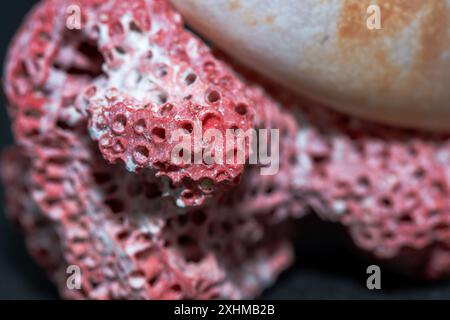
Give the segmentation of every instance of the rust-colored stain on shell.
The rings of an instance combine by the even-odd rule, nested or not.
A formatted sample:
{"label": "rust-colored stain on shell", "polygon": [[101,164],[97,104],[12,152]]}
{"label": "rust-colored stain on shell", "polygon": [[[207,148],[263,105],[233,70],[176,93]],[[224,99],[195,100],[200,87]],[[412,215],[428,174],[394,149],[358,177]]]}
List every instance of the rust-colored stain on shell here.
{"label": "rust-colored stain on shell", "polygon": [[240,0],[229,0],[227,8],[228,10],[233,13],[239,12],[245,24],[251,27],[254,27],[260,24],[265,24],[269,26],[273,25],[276,19],[276,16],[269,14],[262,18],[258,19],[257,15],[255,15],[255,9],[251,6],[245,6],[245,1],[243,6]]}
{"label": "rust-colored stain on shell", "polygon": [[228,5],[228,9],[231,11],[236,11],[240,9],[241,8],[241,4],[239,0],[230,0],[229,4]]}
{"label": "rust-colored stain on shell", "polygon": [[[338,25],[338,44],[341,57],[344,61],[351,61],[362,55],[370,54],[375,59],[374,63],[379,66],[376,77],[378,85],[382,88],[388,88],[393,80],[397,78],[400,66],[395,64],[388,58],[390,50],[395,49],[390,42],[384,41],[388,39],[397,40],[402,32],[416,23],[417,31],[417,47],[411,49],[414,56],[413,65],[411,65],[409,81],[405,85],[410,85],[419,78],[432,76],[428,71],[437,69],[429,67],[442,57],[450,38],[450,21],[449,8],[446,0],[348,0],[344,0],[341,9]],[[381,10],[381,30],[369,30],[365,24],[369,16],[366,9],[373,4],[377,4]]]}
{"label": "rust-colored stain on shell", "polygon": [[[450,17],[449,16],[447,2],[444,0],[382,0],[375,1],[369,0],[345,0],[342,6],[338,28],[338,35],[341,45],[347,46],[350,43],[366,44],[378,38],[393,37],[401,32],[413,23],[416,19],[420,19],[419,29],[421,34],[420,47],[425,54],[424,58],[435,58],[443,48],[447,45],[440,40],[438,35],[448,31]],[[381,30],[369,30],[366,25],[367,17],[368,19],[367,8],[372,4],[377,4],[381,10]]]}
{"label": "rust-colored stain on shell", "polygon": [[[435,6],[436,2],[441,2],[444,0],[379,0],[375,2],[368,0],[345,0],[341,9],[341,18],[338,27],[338,34],[340,39],[351,39],[364,42],[371,39],[375,36],[381,36],[392,35],[402,31],[406,27],[410,25],[417,16],[418,13],[423,10],[425,6]],[[377,32],[367,28],[366,23],[368,17],[367,8],[372,4],[377,4],[381,10],[381,15],[382,29]]]}
{"label": "rust-colored stain on shell", "polygon": [[271,25],[273,24],[276,18],[274,15],[267,15],[265,18],[265,20],[266,24]]}

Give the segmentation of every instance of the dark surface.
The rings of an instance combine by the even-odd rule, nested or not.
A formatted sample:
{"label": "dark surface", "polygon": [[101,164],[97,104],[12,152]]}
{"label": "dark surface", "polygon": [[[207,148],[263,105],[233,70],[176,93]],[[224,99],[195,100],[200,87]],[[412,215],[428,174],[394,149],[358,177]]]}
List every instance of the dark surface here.
{"label": "dark surface", "polygon": [[[263,298],[310,299],[373,299],[450,299],[450,283],[425,284],[405,278],[382,268],[382,290],[371,291],[366,288],[366,270],[367,266],[374,263],[354,254],[352,249],[347,244],[347,240],[341,229],[336,225],[319,222],[317,218],[312,217],[305,220],[299,230],[300,237],[297,242],[297,261],[291,269],[284,273],[277,283],[264,294]],[[47,279],[45,273],[39,269],[28,255],[20,235],[16,233],[5,218],[3,200],[1,200],[0,211],[0,299],[57,299],[57,292]],[[4,61],[6,47],[24,15],[32,5],[34,1],[28,0],[1,0],[0,32],[1,36],[0,50],[1,60]],[[4,148],[12,143],[12,139],[5,109],[4,99],[2,99],[0,109],[0,148]]]}

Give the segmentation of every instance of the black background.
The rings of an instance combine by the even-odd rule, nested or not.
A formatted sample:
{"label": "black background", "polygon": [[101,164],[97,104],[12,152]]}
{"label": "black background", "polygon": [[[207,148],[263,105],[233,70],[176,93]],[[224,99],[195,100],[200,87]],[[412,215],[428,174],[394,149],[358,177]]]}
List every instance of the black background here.
{"label": "black background", "polygon": [[[366,267],[375,262],[356,254],[343,230],[337,225],[320,222],[316,217],[310,217],[301,222],[298,231],[299,237],[296,243],[297,260],[294,266],[282,275],[275,285],[264,293],[263,298],[268,299],[412,299],[450,299],[450,282],[432,283],[422,283],[418,280],[405,278],[382,267],[382,290],[369,291],[366,287]],[[57,291],[47,279],[45,274],[29,257],[21,237],[10,225],[5,217],[3,197],[0,204],[0,299],[58,299]],[[0,23],[0,59],[4,61],[6,48],[23,17],[35,1],[29,0],[0,0]],[[5,102],[2,95],[0,110],[0,148],[3,149],[13,141],[5,108]]]}

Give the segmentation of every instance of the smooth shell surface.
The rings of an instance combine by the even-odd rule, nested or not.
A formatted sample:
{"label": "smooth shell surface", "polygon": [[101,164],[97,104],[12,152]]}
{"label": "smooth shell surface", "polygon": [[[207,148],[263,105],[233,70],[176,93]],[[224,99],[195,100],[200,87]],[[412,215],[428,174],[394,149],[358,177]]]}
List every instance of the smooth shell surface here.
{"label": "smooth shell surface", "polygon": [[[384,123],[407,127],[450,131],[450,0],[240,0],[171,0],[195,30],[237,59],[298,92],[314,97],[343,112]],[[380,10],[381,29],[369,29],[366,21],[374,21],[375,13],[366,11],[371,4],[377,4]]]}

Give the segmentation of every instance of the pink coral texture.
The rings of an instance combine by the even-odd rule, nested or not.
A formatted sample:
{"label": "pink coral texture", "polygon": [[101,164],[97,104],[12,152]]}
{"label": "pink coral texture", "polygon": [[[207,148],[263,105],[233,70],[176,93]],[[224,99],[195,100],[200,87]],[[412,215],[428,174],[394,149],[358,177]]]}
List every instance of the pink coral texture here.
{"label": "pink coral texture", "polygon": [[[10,218],[23,232],[31,254],[58,286],[61,297],[77,299],[236,299],[257,297],[294,259],[290,235],[295,234],[292,221],[312,212],[325,219],[342,223],[360,248],[408,272],[434,278],[450,276],[450,141],[449,136],[389,128],[341,115],[273,86],[210,49],[203,41],[184,28],[183,19],[165,0],[47,0],[39,2],[25,20],[12,43],[7,57],[4,82],[16,145],[2,153],[1,177],[6,187],[6,201]],[[181,163],[174,161],[172,154],[177,144],[173,134],[180,130],[187,136],[194,135],[199,127],[201,131],[213,128],[224,134],[229,130],[276,129],[280,130],[278,172],[272,175],[261,175],[262,164],[217,162],[213,163]],[[77,265],[81,271],[81,288],[73,291],[66,286],[66,267]],[[80,7],[81,29],[67,28],[68,6]],[[237,151],[218,145],[215,150],[226,155]],[[201,141],[200,151],[208,150],[208,141]]]}

